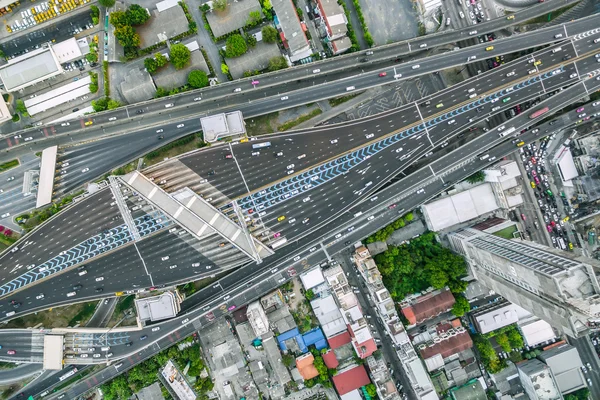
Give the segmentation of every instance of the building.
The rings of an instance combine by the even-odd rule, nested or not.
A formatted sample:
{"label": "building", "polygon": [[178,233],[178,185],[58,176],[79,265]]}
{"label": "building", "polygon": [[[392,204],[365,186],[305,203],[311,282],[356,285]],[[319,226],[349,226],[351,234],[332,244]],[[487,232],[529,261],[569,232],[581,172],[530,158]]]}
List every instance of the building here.
{"label": "building", "polygon": [[255,301],[247,306],[246,315],[251,326],[253,330],[257,337],[259,337],[269,332],[269,321],[266,314],[261,305],[259,301]]}
{"label": "building", "polygon": [[554,339],[556,336],[552,327],[549,323],[541,319],[533,319],[519,324],[520,329],[526,345],[530,347],[534,347],[540,344],[550,340]]}
{"label": "building", "polygon": [[555,379],[549,367],[537,359],[533,359],[517,364],[517,370],[523,387],[530,400],[562,400],[563,398],[559,390]]}
{"label": "building", "polygon": [[417,347],[426,364],[428,359],[437,355],[441,355],[442,359],[445,359],[469,348],[473,347],[473,343],[470,336],[462,326],[449,329],[445,332],[443,332],[438,335],[428,344],[421,344]]}
{"label": "building", "polygon": [[517,178],[521,178],[521,173],[516,161],[508,160],[503,160],[489,167],[484,170],[485,176],[485,182],[489,182],[493,191],[498,205],[504,209],[511,209],[523,203],[522,191],[522,187]]}
{"label": "building", "polygon": [[175,317],[181,309],[180,305],[183,300],[177,291],[166,291],[157,296],[147,297],[135,300],[135,304],[138,317],[141,321],[157,321]]}
{"label": "building", "polygon": [[346,36],[348,30],[346,16],[343,8],[338,3],[336,0],[317,0],[317,8],[321,21],[324,25],[328,39],[332,41]]}
{"label": "building", "polygon": [[421,208],[428,229],[436,232],[471,220],[498,210],[500,206],[497,201],[492,185],[488,183],[484,183],[465,191],[453,194],[425,204]]}
{"label": "building", "polygon": [[325,279],[322,272],[321,268],[318,267],[300,275],[300,279],[305,290],[309,290],[314,288],[320,285],[325,282]]}
{"label": "building", "polygon": [[250,13],[255,11],[262,12],[260,3],[256,0],[250,0],[246,1],[228,1],[228,5],[225,11],[215,11],[213,10],[205,15],[215,38],[219,38],[231,32],[236,31],[244,27],[247,23]]}
{"label": "building", "polygon": [[502,300],[479,307],[468,314],[474,325],[479,332],[483,334],[491,332],[495,330],[518,322],[520,317],[527,317],[531,315],[528,311],[503,299]]}
{"label": "building", "polygon": [[452,400],[487,400],[487,396],[484,388],[482,385],[480,380],[475,379],[470,381],[459,387],[453,388],[449,390],[450,398]]}
{"label": "building", "polygon": [[359,389],[364,386],[368,385],[371,382],[363,365],[356,366],[352,365],[346,369],[338,372],[339,373],[331,378],[336,389],[336,390],[342,399],[350,393]]}
{"label": "building", "polygon": [[434,317],[451,309],[455,302],[454,296],[452,294],[449,290],[445,290],[435,293],[431,293],[425,296],[418,297],[414,304],[402,308],[402,312],[411,325],[415,325]]}
{"label": "building", "polygon": [[554,376],[560,392],[564,395],[586,387],[586,377],[582,370],[583,363],[576,348],[566,343],[543,351],[538,357],[542,361],[550,368]]}
{"label": "building", "polygon": [[8,63],[0,67],[0,79],[4,87],[6,92],[14,92],[43,81],[57,75],[61,74],[63,70],[51,46],[46,46],[29,52],[21,56],[9,60]]}
{"label": "building", "polygon": [[86,55],[90,51],[88,43],[86,38],[78,39],[73,37],[67,40],[54,44],[52,44],[52,48],[57,58],[58,62],[62,64],[68,62],[79,59]]}
{"label": "building", "polygon": [[589,320],[600,316],[600,289],[595,272],[600,265],[597,261],[530,242],[506,239],[469,228],[451,233],[448,238],[453,249],[466,257],[474,276],[489,288],[538,317],[544,319],[562,332],[574,337],[579,337],[587,333]]}
{"label": "building", "polygon": [[201,118],[200,120],[202,128],[204,140],[210,143],[215,142],[220,139],[223,139],[230,136],[243,135],[246,133],[245,124],[241,111],[235,111],[233,112],[216,114],[211,116]]}
{"label": "building", "polygon": [[282,41],[284,46],[289,52],[289,57],[292,62],[298,61],[311,55],[312,51],[309,44],[297,14],[296,8],[292,0],[270,0],[276,14],[275,25],[279,28]]}
{"label": "building", "polygon": [[185,377],[173,363],[170,359],[162,370],[160,370],[159,378],[173,397],[173,398],[181,400],[194,400],[198,397],[193,390],[191,385],[187,381]]}
{"label": "building", "polygon": [[345,322],[332,294],[322,297],[318,297],[310,302],[313,310],[326,337],[328,338],[342,332],[347,332],[347,328]]}
{"label": "building", "polygon": [[318,376],[319,373],[314,365],[314,356],[310,353],[308,353],[303,355],[296,358],[296,366],[300,374],[304,380],[308,380]]}

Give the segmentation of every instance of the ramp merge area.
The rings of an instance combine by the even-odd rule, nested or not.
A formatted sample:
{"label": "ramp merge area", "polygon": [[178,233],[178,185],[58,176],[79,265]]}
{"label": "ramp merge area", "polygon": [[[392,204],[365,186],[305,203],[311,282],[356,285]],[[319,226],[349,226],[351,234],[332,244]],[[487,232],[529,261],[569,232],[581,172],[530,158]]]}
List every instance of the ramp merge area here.
{"label": "ramp merge area", "polygon": [[41,160],[39,182],[36,203],[36,208],[39,208],[48,204],[51,203],[52,199],[53,188],[58,146],[53,146],[43,150]]}
{"label": "ramp merge area", "polygon": [[223,214],[190,190],[190,196],[184,199],[178,196],[178,200],[165,192],[138,171],[123,176],[123,181],[144,197],[189,232],[199,238],[205,235],[215,232],[228,241],[250,258],[256,261],[273,253],[272,251],[253,238],[249,240],[242,230],[242,228]]}
{"label": "ramp merge area", "polygon": [[63,353],[64,335],[48,334],[44,336],[43,368],[45,370],[61,370],[63,367]]}

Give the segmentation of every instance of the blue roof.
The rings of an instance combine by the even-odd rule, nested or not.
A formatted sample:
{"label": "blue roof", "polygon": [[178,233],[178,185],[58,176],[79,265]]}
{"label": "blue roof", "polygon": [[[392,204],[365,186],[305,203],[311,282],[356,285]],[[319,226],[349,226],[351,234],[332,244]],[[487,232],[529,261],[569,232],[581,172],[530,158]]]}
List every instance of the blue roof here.
{"label": "blue roof", "polygon": [[280,349],[283,351],[289,350],[284,342],[290,339],[295,339],[300,350],[303,353],[307,352],[310,345],[315,345],[316,349],[319,350],[329,347],[320,327],[318,327],[302,335],[300,333],[297,327],[277,336]]}

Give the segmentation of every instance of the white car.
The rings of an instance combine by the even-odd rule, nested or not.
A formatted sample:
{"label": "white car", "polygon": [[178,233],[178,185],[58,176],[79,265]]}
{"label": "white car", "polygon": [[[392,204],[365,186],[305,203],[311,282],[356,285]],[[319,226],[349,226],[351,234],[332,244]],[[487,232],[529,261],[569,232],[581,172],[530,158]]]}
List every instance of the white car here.
{"label": "white car", "polygon": [[84,168],[84,169],[80,171],[83,173],[90,171],[89,170],[89,168]]}
{"label": "white car", "polygon": [[417,191],[416,193],[418,194],[422,194],[426,192],[425,191],[423,188],[418,190]]}
{"label": "white car", "polygon": [[100,276],[102,277],[98,277],[94,280],[97,282],[103,281],[104,279],[104,277]]}
{"label": "white car", "polygon": [[470,31],[469,34],[470,35],[476,35],[477,34],[477,30],[472,30],[474,31]]}
{"label": "white car", "polygon": [[5,213],[1,215],[1,218],[6,218],[10,216],[10,213]]}
{"label": "white car", "polygon": [[71,124],[68,122],[63,122],[65,123],[61,123],[61,126],[68,126]]}
{"label": "white car", "polygon": [[281,97],[281,100],[283,101],[288,100],[288,96],[285,96]]}
{"label": "white car", "polygon": [[293,174],[294,172],[294,170],[288,170],[287,173],[289,175]]}
{"label": "white car", "polygon": [[185,324],[189,322],[189,318],[187,318],[183,320],[182,323],[183,324]]}
{"label": "white car", "polygon": [[93,354],[93,358],[100,358],[101,356],[101,354],[97,353],[95,354]]}
{"label": "white car", "polygon": [[291,164],[286,167],[288,170],[289,170],[294,168],[296,166],[293,164]]}
{"label": "white car", "polygon": [[110,120],[108,121],[113,121],[117,120],[117,117],[112,117],[108,119]]}
{"label": "white car", "polygon": [[365,135],[365,138],[368,139],[373,138],[374,136],[374,134],[372,133],[370,134]]}
{"label": "white car", "polygon": [[168,268],[173,269],[177,268],[177,264],[173,264],[175,265],[172,265]]}
{"label": "white car", "polygon": [[515,71],[512,71],[508,73],[507,72],[506,77],[514,76],[516,73]]}
{"label": "white car", "polygon": [[45,297],[44,294],[38,294],[40,295],[36,296],[36,299],[43,299]]}
{"label": "white car", "polygon": [[154,327],[153,329],[152,327],[152,332],[155,332],[160,330],[162,328],[158,327]]}
{"label": "white car", "polygon": [[194,98],[194,101],[198,101],[202,100],[201,97],[198,97]]}
{"label": "white car", "polygon": [[181,128],[184,127],[184,124],[179,124],[178,123],[177,128]]}
{"label": "white car", "polygon": [[333,144],[337,144],[338,143],[338,139],[334,139],[329,141],[331,142],[329,143]]}
{"label": "white car", "polygon": [[162,259],[160,260],[164,261],[169,260],[170,256],[165,256],[160,258]]}
{"label": "white car", "polygon": [[465,15],[464,14],[461,10],[459,13],[459,15],[461,19],[464,18]]}
{"label": "white car", "polygon": [[395,150],[396,153],[400,153],[403,149],[404,148],[399,148]]}
{"label": "white car", "polygon": [[159,129],[155,132],[158,133],[162,133],[163,131],[163,129]]}

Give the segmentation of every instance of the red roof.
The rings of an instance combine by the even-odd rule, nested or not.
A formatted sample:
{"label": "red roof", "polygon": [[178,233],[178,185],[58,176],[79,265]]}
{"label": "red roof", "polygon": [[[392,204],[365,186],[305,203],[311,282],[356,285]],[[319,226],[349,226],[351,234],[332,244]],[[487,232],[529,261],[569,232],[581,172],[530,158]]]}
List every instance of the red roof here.
{"label": "red roof", "polygon": [[448,311],[455,303],[455,299],[450,291],[445,291],[425,299],[408,307],[402,309],[402,312],[412,325],[420,323],[441,313]]}
{"label": "red roof", "polygon": [[441,341],[433,346],[420,350],[421,355],[423,359],[427,359],[436,355],[439,354],[444,358],[451,356],[467,349],[473,346],[473,343],[469,335],[466,331]]}
{"label": "red roof", "polygon": [[336,349],[351,342],[351,338],[349,333],[347,330],[335,336],[327,338],[327,340],[331,349]]}
{"label": "red roof", "polygon": [[333,382],[338,393],[341,396],[370,383],[370,380],[364,367],[364,365],[361,365],[346,371],[338,374],[332,377]]}
{"label": "red roof", "polygon": [[330,349],[328,352],[322,355],[323,360],[325,364],[328,368],[336,368],[339,364],[334,352]]}
{"label": "red roof", "polygon": [[377,346],[373,339],[372,338],[360,344],[354,344],[355,350],[359,357],[363,359],[371,355],[377,350]]}

